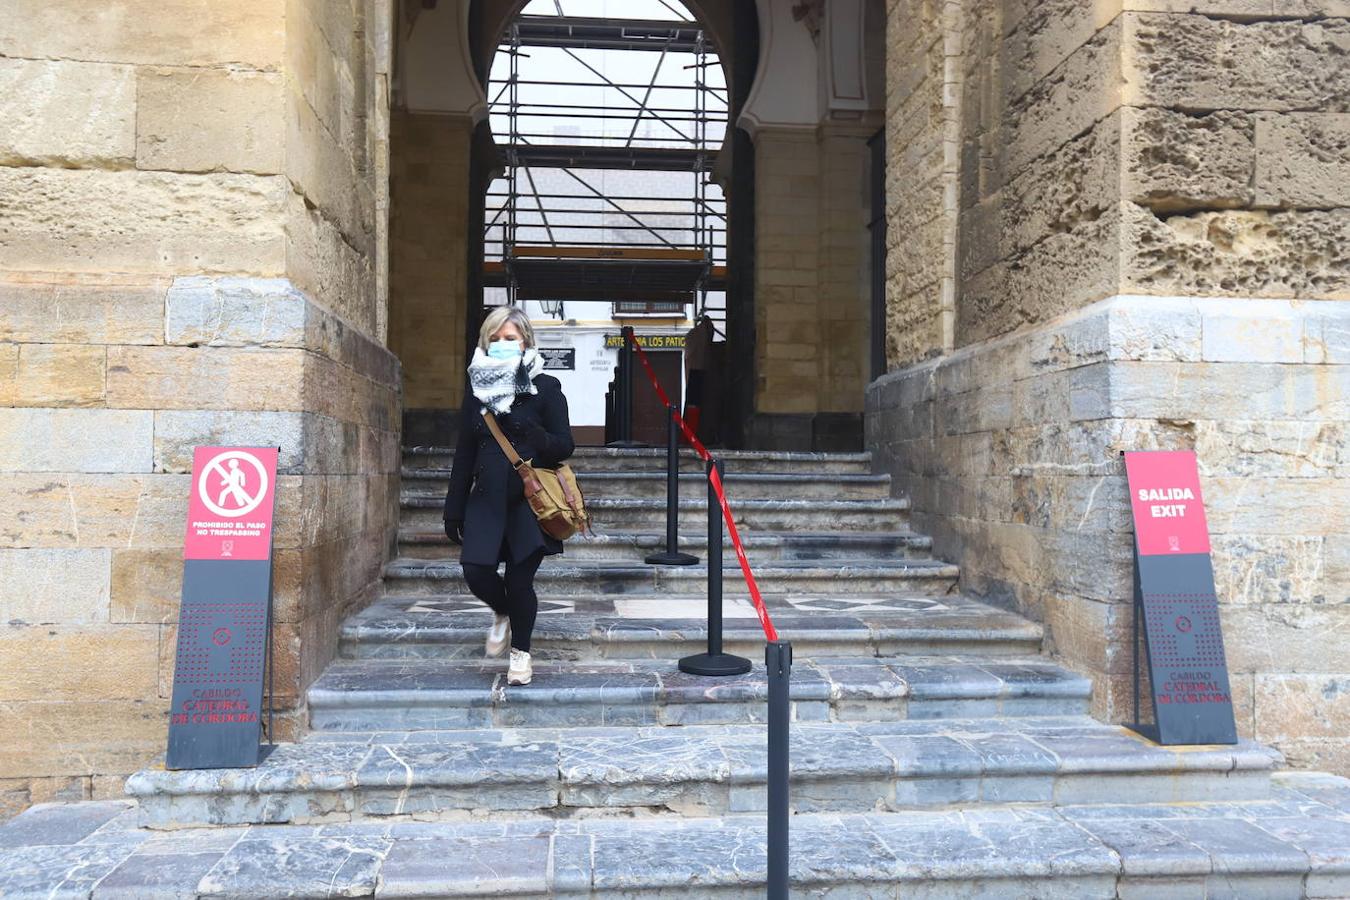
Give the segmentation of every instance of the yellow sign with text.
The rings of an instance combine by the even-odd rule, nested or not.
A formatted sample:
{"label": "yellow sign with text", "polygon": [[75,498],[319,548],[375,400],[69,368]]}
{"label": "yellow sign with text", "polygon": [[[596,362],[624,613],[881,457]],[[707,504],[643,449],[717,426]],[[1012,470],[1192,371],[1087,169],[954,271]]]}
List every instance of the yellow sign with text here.
{"label": "yellow sign with text", "polygon": [[[636,335],[636,342],[645,349],[684,349],[686,345],[686,335]],[[622,348],[624,341],[622,334],[605,334],[605,348],[610,349]]]}

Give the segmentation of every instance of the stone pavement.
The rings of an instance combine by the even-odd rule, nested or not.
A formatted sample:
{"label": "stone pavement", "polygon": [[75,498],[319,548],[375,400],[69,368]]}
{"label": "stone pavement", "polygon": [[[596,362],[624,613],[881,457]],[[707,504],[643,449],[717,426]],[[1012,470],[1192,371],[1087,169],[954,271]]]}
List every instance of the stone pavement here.
{"label": "stone pavement", "polygon": [[[127,792],[140,801],[139,821],[154,828],[178,824],[315,823],[399,816],[489,816],[502,812],[545,812],[556,815],[707,816],[764,810],[767,758],[762,725],[665,727],[482,728],[473,730],[314,734],[301,744],[283,745],[254,770],[144,771],[131,778]],[[1051,805],[1117,802],[1203,802],[1219,798],[1263,801],[1271,797],[1270,774],[1280,757],[1248,741],[1233,747],[1161,748],[1118,726],[1103,725],[1085,716],[920,720],[859,724],[799,722],[792,732],[793,807],[799,812],[936,809],[967,803]]]}
{"label": "stone pavement", "polygon": [[[0,828],[0,895],[9,898],[144,898],[608,896],[763,897],[764,817],[739,815],[685,819],[671,817],[583,820],[532,818],[486,822],[384,822],[311,826],[244,826],[159,832],[137,827],[136,810],[127,802],[38,806]],[[927,897],[1150,898],[1350,897],[1350,781],[1328,776],[1289,773],[1277,777],[1269,800],[1236,804],[1001,806],[902,813],[798,814],[792,824],[791,871],[795,895],[837,898]]]}
{"label": "stone pavement", "polygon": [[[982,657],[1038,654],[1042,638],[1042,628],[1022,618],[951,592],[938,597],[899,593],[836,593],[823,595],[801,592],[763,596],[780,634],[793,643],[799,659],[811,654],[864,658],[914,654],[975,653]],[[706,597],[665,591],[626,595],[540,596],[541,612],[534,635],[534,651],[540,658],[578,660],[651,658],[672,659],[687,653],[694,642],[706,641]],[[341,629],[342,653],[347,658],[482,658],[483,635],[491,616],[475,599],[459,595],[409,596],[394,593],[349,619]],[[763,656],[764,636],[747,595],[731,591],[724,598],[724,641],[729,650],[755,660]]]}
{"label": "stone pavement", "polygon": [[[151,766],[127,781],[128,801],[37,807],[0,829],[0,897],[546,897],[759,897],[764,893],[766,776],[764,638],[733,567],[728,566],[726,645],[757,662],[748,675],[713,680],[679,673],[675,661],[706,641],[701,566],[654,571],[639,562],[661,537],[628,513],[653,511],[656,457],[649,453],[590,452],[599,509],[623,513],[543,567],[534,684],[508,688],[503,661],[481,659],[488,613],[465,592],[450,545],[422,522],[443,483],[443,450],[408,453],[400,556],[386,567],[386,595],[342,625],[339,656],[307,692],[310,733],[299,743],[280,745],[255,769],[174,772]],[[928,557],[928,539],[909,530],[905,503],[849,494],[884,489],[861,455],[739,454],[730,461],[753,473],[742,484],[791,486],[812,500],[751,499],[744,523],[752,562],[761,543],[768,604],[782,635],[792,641],[792,873],[795,895],[829,897],[1350,897],[1350,781],[1283,770],[1280,754],[1258,745],[1164,748],[1087,716],[1092,684],[1041,654],[1041,627],[959,593],[956,568]],[[835,532],[821,512],[843,514]]]}

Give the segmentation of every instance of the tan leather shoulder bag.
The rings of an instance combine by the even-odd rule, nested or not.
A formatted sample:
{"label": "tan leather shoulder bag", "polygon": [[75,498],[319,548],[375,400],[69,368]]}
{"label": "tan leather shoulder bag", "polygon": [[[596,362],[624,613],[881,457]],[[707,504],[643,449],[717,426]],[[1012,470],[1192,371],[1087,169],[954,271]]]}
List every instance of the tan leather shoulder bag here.
{"label": "tan leather shoulder bag", "polygon": [[543,531],[560,542],[578,533],[590,530],[591,520],[573,470],[564,462],[556,468],[534,467],[531,463],[523,460],[501,430],[492,412],[484,409],[483,414],[486,424],[512,466],[523,482],[525,496]]}

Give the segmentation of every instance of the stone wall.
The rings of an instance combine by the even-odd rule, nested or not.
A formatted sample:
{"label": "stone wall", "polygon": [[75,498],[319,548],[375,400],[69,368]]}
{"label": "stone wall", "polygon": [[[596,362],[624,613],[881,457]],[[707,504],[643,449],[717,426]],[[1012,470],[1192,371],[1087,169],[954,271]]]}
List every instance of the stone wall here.
{"label": "stone wall", "polygon": [[[1350,597],[1340,505],[1345,502],[1350,389],[1350,277],[1345,238],[1350,152],[1345,133],[1348,9],[1344,4],[1109,2],[981,0],[964,4],[958,22],[961,91],[952,98],[959,121],[955,318],[950,348],[924,322],[947,311],[942,297],[917,306],[904,281],[893,281],[887,303],[907,326],[891,352],[894,372],[869,389],[868,441],[914,501],[916,523],[935,534],[937,552],[962,564],[966,587],[1047,622],[1054,651],[1095,677],[1097,713],[1118,720],[1129,714],[1130,530],[1119,450],[1193,447],[1200,457],[1241,731],[1279,745],[1296,764],[1350,771],[1350,674],[1328,639],[1350,621]],[[901,19],[904,3],[892,7],[892,31],[928,35],[931,18]],[[915,79],[891,63],[892,101],[910,97]],[[890,217],[892,235],[907,241],[907,205]],[[891,181],[911,160],[890,147]],[[940,128],[931,118],[919,132],[935,142]]]}
{"label": "stone wall", "polygon": [[915,362],[952,348],[955,292],[954,271],[956,212],[955,189],[957,126],[955,96],[960,84],[959,43],[954,32],[961,4],[944,0],[890,0],[887,5],[886,186],[887,241],[886,278],[886,353],[891,365]]}
{"label": "stone wall", "polygon": [[857,422],[869,368],[867,328],[869,323],[868,149],[866,142],[873,129],[826,124],[816,128],[760,128],[755,134],[757,418],[753,428],[755,445],[797,449],[853,449],[857,441]]}
{"label": "stone wall", "polygon": [[915,504],[915,528],[933,534],[938,554],[962,564],[963,588],[1047,623],[1051,650],[1094,677],[1096,714],[1119,721],[1131,714],[1132,526],[1119,452],[1129,449],[1194,449],[1199,457],[1240,732],[1276,744],[1297,764],[1349,769],[1345,664],[1332,637],[1350,627],[1350,548],[1341,513],[1350,496],[1350,303],[1119,296],[1052,320],[1042,327],[997,338],[881,378],[869,390],[868,444]]}
{"label": "stone wall", "polygon": [[405,403],[408,410],[457,410],[462,402],[466,361],[464,357],[468,255],[469,155],[473,124],[469,117],[394,111],[392,123],[390,254],[390,346],[403,364]]}
{"label": "stone wall", "polygon": [[869,181],[870,153],[867,142],[875,128],[846,129],[835,124],[822,132],[820,140],[820,243],[818,304],[819,334],[817,385],[821,411],[858,413],[862,410],[864,388],[871,374],[869,351],[870,307],[870,234],[867,228],[870,211]]}
{"label": "stone wall", "polygon": [[277,497],[275,654],[282,733],[295,732],[303,690],[335,652],[337,623],[372,595],[397,522],[398,364],[384,347],[381,251],[388,11],[384,3],[176,1],[99,3],[17,1],[0,21],[0,422],[0,491],[7,513],[0,535],[0,644],[0,812],[48,798],[116,794],[123,776],[162,751],[171,681],[191,450],[197,444],[278,444],[282,449]]}

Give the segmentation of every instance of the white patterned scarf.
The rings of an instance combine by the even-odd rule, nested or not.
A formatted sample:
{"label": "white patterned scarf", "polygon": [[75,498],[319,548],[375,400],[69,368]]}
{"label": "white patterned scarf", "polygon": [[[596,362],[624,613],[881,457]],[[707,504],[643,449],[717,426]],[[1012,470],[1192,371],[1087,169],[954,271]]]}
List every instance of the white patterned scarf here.
{"label": "white patterned scarf", "polygon": [[474,395],[483,405],[498,415],[509,413],[518,394],[538,394],[533,379],[543,371],[544,362],[535,348],[526,349],[519,359],[501,360],[490,357],[480,348],[476,348],[468,370],[471,388]]}

